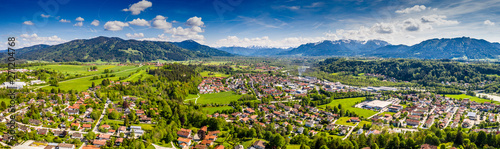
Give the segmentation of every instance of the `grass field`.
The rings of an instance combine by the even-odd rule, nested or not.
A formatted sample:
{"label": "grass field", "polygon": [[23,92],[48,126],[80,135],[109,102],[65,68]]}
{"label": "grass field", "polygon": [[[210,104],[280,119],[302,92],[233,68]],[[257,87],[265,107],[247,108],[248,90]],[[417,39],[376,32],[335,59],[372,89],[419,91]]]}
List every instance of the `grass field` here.
{"label": "grass field", "polygon": [[86,65],[46,65],[44,66],[38,66],[28,67],[28,69],[32,69],[47,68],[63,73],[72,74],[81,74],[86,75],[99,74],[103,74],[104,70],[107,69],[116,71],[121,70],[129,69],[134,67],[136,66],[126,66],[106,65],[95,65],[98,69],[98,71],[87,71],[87,68],[93,67],[94,66]]}
{"label": "grass field", "polygon": [[455,95],[449,94],[444,95],[447,97],[448,97],[461,100],[462,99],[468,98],[472,101],[474,101],[480,103],[488,102],[499,103],[499,102],[491,100],[481,98],[473,96],[471,96],[464,94]]}
{"label": "grass field", "polygon": [[340,117],[335,123],[335,124],[349,126],[355,126],[356,124],[357,123],[346,122],[351,118],[349,117]]}
{"label": "grass field", "polygon": [[10,103],[11,99],[9,98],[0,98],[0,104],[2,101],[6,103],[7,107],[11,106],[10,105]]}
{"label": "grass field", "polygon": [[206,107],[202,109],[208,112],[208,114],[212,114],[219,110],[219,111],[221,110],[234,109],[230,106],[224,106],[220,107]]}
{"label": "grass field", "polygon": [[220,104],[228,104],[232,101],[235,101],[239,99],[242,95],[239,95],[231,91],[227,92],[223,92],[211,94],[201,94],[199,99],[197,101],[198,104],[209,104],[213,103]]}
{"label": "grass field", "polygon": [[[88,89],[94,81],[96,85],[102,84],[101,83],[103,79],[91,80],[92,78],[92,76],[86,76],[88,77],[83,77],[70,80],[62,82],[59,82],[59,87],[50,86],[42,87],[49,90],[53,88],[60,88],[64,90],[68,90],[72,89],[80,91]],[[122,71],[111,73],[109,75],[113,74],[117,75],[114,77],[109,77],[110,80],[118,80],[120,76],[121,77],[126,77],[131,73],[133,73],[138,69],[142,67],[137,67],[135,68],[128,68],[127,70],[123,69],[122,70]]]}
{"label": "grass field", "polygon": [[149,76],[153,76],[149,74],[145,71],[147,70],[140,70],[139,72],[132,75],[128,78],[123,81],[138,81],[139,79],[143,79]]}
{"label": "grass field", "polygon": [[289,149],[300,149],[300,146],[302,145],[298,145],[294,144],[293,145],[291,144],[289,145],[287,145],[286,148]]}
{"label": "grass field", "polygon": [[[203,77],[228,77],[231,75],[227,75],[222,73],[216,72],[204,71],[199,74]],[[211,73],[213,74],[210,74]]]}
{"label": "grass field", "polygon": [[347,110],[352,111],[359,115],[361,117],[369,117],[377,113],[376,111],[369,110],[365,109],[357,108],[352,107],[358,102],[364,101],[365,99],[364,97],[361,97],[357,98],[334,99],[331,103],[324,105],[319,106],[318,108],[322,109],[326,109],[327,106],[332,106],[330,107],[338,106],[340,103],[342,106],[342,108]]}
{"label": "grass field", "polygon": [[384,112],[378,115],[382,115],[382,116],[386,114],[390,114],[392,116],[396,113],[393,112]]}

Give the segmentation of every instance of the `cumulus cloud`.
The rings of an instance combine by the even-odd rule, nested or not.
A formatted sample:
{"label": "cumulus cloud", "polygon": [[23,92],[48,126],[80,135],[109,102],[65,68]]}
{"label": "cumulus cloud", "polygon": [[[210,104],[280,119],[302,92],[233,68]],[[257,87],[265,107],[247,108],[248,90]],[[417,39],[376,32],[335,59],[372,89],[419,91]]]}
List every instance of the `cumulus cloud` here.
{"label": "cumulus cloud", "polygon": [[[253,38],[240,38],[236,36],[229,36],[226,38],[218,40],[214,45],[211,46],[218,47],[230,47],[234,46],[245,47],[255,46],[266,47],[275,47],[282,48],[297,47],[301,45],[302,44],[326,40],[329,38],[323,37],[315,37],[309,38],[297,37],[293,37],[287,38],[280,40],[271,40],[268,36]],[[334,40],[336,39],[331,39]]]}
{"label": "cumulus cloud", "polygon": [[491,26],[495,25],[495,23],[490,21],[491,20],[485,20],[483,23],[486,25],[490,25]]}
{"label": "cumulus cloud", "polygon": [[45,44],[50,45],[59,44],[67,41],[65,40],[64,40],[55,35],[54,36],[46,37],[41,37],[36,34],[30,34],[32,35],[26,34],[22,34],[21,36],[20,34],[21,40],[19,40],[20,46],[21,47],[26,47],[41,44]]}
{"label": "cumulus cloud", "polygon": [[150,23],[144,19],[143,19],[138,18],[133,20],[127,23],[130,23],[128,24],[139,26],[150,26]]}
{"label": "cumulus cloud", "polygon": [[71,21],[70,20],[62,19],[60,20],[59,21],[59,22],[66,23],[71,23]]}
{"label": "cumulus cloud", "polygon": [[[152,38],[143,38],[142,40],[168,41],[174,41],[193,40],[203,44],[205,39],[204,36],[199,34],[205,31],[202,29],[204,26],[204,22],[203,22],[201,17],[191,17],[183,24],[188,27],[179,26],[175,27],[174,27],[171,22],[167,22],[167,17],[161,16],[162,15],[157,15],[152,21],[151,26],[154,28],[163,30],[165,34],[158,35],[158,37]],[[145,20],[139,19],[138,20],[134,20],[128,23],[132,24],[132,22],[139,24],[138,21],[143,23],[139,23],[145,25],[147,22],[149,26],[149,24],[150,23]],[[167,35],[170,34],[170,36]]]}
{"label": "cumulus cloud", "polygon": [[431,23],[439,25],[454,25],[459,24],[459,22],[455,20],[446,20],[447,17],[443,15],[437,15],[433,14],[435,15],[423,16],[422,15],[421,21],[424,23]]}
{"label": "cumulus cloud", "polygon": [[91,25],[95,26],[99,26],[100,22],[99,20],[93,20],[91,23]]}
{"label": "cumulus cloud", "polygon": [[33,25],[35,24],[31,21],[26,21],[24,22],[23,23],[23,24],[28,25]]}
{"label": "cumulus cloud", "polygon": [[118,21],[109,21],[107,22],[106,22],[104,26],[105,30],[116,31],[122,30],[124,26],[125,27],[129,26],[129,24],[124,22]]}
{"label": "cumulus cloud", "polygon": [[126,37],[131,38],[140,38],[144,37],[144,34],[142,33],[136,33],[132,34],[128,33],[127,32]]}
{"label": "cumulus cloud", "polygon": [[83,26],[83,22],[78,22],[72,26],[78,26],[79,27]]}
{"label": "cumulus cloud", "polygon": [[74,20],[79,21],[80,21],[80,22],[85,20],[81,17],[78,17]]}
{"label": "cumulus cloud", "polygon": [[402,26],[404,30],[412,32],[415,31],[419,31],[420,29],[420,24],[421,24],[418,20],[410,18],[410,19],[405,20],[401,25]]}
{"label": "cumulus cloud", "polygon": [[41,17],[45,18],[49,18],[51,16],[49,15],[41,14]]}
{"label": "cumulus cloud", "polygon": [[395,28],[393,24],[387,23],[377,23],[371,28],[376,32],[382,34],[390,34],[394,32]]}
{"label": "cumulus cloud", "polygon": [[401,14],[407,14],[415,12],[420,12],[427,9],[427,7],[423,5],[415,5],[415,6],[399,10],[397,10],[394,12]]}
{"label": "cumulus cloud", "polygon": [[193,26],[191,27],[195,26],[199,27],[204,25],[204,22],[203,22],[201,17],[197,17],[195,16],[190,18],[189,18],[186,23],[187,26]]}
{"label": "cumulus cloud", "polygon": [[137,15],[139,14],[146,9],[150,7],[152,7],[152,3],[146,0],[141,0],[143,1],[138,2],[134,4],[133,4],[128,8],[123,9],[123,11],[128,11],[132,12],[133,15]]}
{"label": "cumulus cloud", "polygon": [[172,23],[166,21],[167,18],[163,16],[159,15],[158,15],[153,19],[152,26],[155,28],[160,29],[167,30],[171,28],[172,28]]}

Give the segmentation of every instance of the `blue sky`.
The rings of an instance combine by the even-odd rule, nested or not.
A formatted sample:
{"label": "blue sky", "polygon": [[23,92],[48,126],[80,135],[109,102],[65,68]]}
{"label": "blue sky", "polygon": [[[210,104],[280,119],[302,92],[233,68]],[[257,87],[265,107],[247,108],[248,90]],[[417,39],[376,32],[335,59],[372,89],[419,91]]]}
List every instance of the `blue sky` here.
{"label": "blue sky", "polygon": [[[56,44],[77,39],[85,39],[101,36],[119,37],[125,39],[168,41],[180,41],[190,39],[215,47],[226,46],[257,46],[280,47],[294,47],[304,43],[332,40],[347,39],[363,40],[378,39],[387,41],[393,44],[401,44],[412,45],[431,38],[446,38],[466,36],[484,39],[493,42],[500,42],[500,0],[442,0],[438,1],[424,0],[331,0],[327,1],[307,0],[84,0],[27,0],[23,1],[15,0],[4,0],[0,8],[0,15],[2,19],[0,26],[0,36],[5,40],[10,36],[18,37],[18,47],[30,46],[37,44]],[[1,44],[0,49],[5,49],[7,44]]]}

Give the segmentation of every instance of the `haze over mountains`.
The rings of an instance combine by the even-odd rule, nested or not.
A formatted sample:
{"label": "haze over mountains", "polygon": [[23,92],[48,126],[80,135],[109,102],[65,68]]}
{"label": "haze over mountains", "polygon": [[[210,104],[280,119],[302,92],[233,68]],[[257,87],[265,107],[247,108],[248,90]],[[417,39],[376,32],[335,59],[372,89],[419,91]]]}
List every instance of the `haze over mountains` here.
{"label": "haze over mountains", "polygon": [[[125,40],[115,37],[101,37],[103,36],[90,39],[80,39],[56,45],[37,45],[16,50],[16,57],[21,59],[32,60],[39,60],[60,62],[75,61],[85,62],[98,60],[107,61],[118,61],[122,62],[133,61],[149,61],[161,59],[168,60],[186,60],[192,58],[218,56],[233,56],[237,55],[244,56],[346,56],[369,57],[396,58],[446,59],[498,59],[500,54],[500,43],[491,43],[485,40],[466,37],[454,38],[431,39],[412,46],[402,45],[392,45],[384,41],[378,40],[361,41],[353,40],[341,40],[331,41],[327,40],[315,43],[307,43],[295,48],[282,49],[278,48],[254,47],[226,47],[214,48],[189,40],[181,42],[141,41],[135,40]],[[1,54],[5,54],[4,50]]]}

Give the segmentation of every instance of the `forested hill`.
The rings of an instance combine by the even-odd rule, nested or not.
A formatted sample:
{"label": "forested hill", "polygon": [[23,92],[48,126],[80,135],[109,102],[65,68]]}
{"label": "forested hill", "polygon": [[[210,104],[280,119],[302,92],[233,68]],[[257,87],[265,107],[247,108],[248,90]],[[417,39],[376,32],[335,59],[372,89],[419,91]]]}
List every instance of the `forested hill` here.
{"label": "forested hill", "polygon": [[342,40],[332,41],[326,40],[321,42],[304,44],[291,50],[280,53],[280,55],[316,56],[353,56],[372,57],[395,58],[408,58],[431,59],[462,59],[466,60],[471,59],[498,59],[500,55],[500,43],[492,43],[485,40],[466,37],[460,37],[458,38],[451,38],[431,39],[423,41],[422,42],[412,46],[400,45],[391,45],[384,41],[376,40],[370,40],[365,42],[354,40]]}
{"label": "forested hill", "polygon": [[234,55],[225,51],[220,50],[204,45],[200,44],[195,41],[191,40],[184,40],[186,41],[178,42],[170,42],[173,44],[179,47],[190,50],[196,52],[198,52],[206,54],[210,56],[232,56]]}
{"label": "forested hill", "polygon": [[354,74],[363,73],[369,73],[380,74],[395,78],[399,80],[414,82],[425,85],[432,85],[433,83],[448,82],[456,82],[477,83],[486,80],[495,80],[499,78],[489,75],[492,74],[500,74],[500,67],[496,64],[466,64],[452,61],[442,60],[444,61],[432,60],[397,59],[374,60],[362,61],[362,60],[339,58],[329,58],[319,63],[318,65],[320,69],[326,72],[346,72]]}
{"label": "forested hill", "polygon": [[168,60],[186,60],[190,58],[217,56],[232,56],[229,53],[215,49],[200,45],[197,43],[190,46],[187,44],[175,43],[190,49],[186,49],[169,42],[149,41],[125,40],[115,37],[104,37],[103,36],[90,39],[79,39],[57,45],[49,46],[36,46],[20,49],[19,50],[16,56],[21,59],[50,61],[61,62],[77,61],[82,62],[88,62],[100,60],[105,61],[117,61],[121,62],[134,61],[149,61],[161,59]]}

